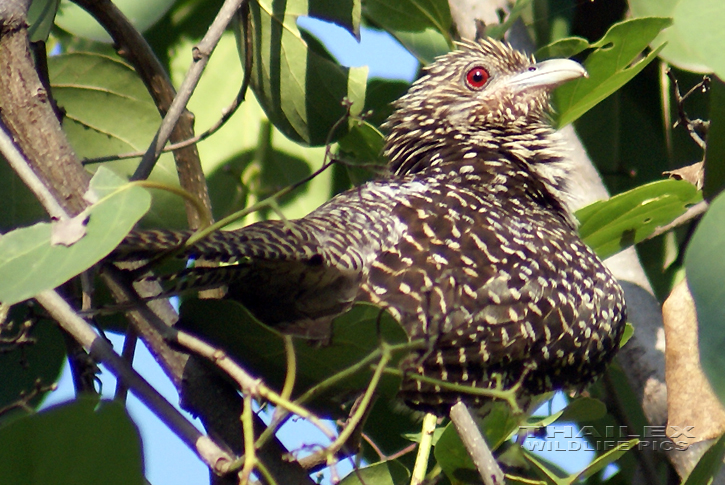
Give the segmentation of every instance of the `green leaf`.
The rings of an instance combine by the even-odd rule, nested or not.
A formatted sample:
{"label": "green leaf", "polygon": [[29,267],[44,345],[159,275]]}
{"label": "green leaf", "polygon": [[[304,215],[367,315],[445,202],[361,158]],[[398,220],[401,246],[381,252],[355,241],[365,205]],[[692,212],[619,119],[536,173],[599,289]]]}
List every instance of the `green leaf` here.
{"label": "green leaf", "polygon": [[548,45],[542,47],[535,53],[536,59],[565,58],[569,58],[589,48],[590,44],[586,39],[579,37],[569,37],[560,39]]}
{"label": "green leaf", "polygon": [[376,24],[389,31],[405,31],[409,32],[422,31],[431,27],[448,38],[452,22],[449,6],[447,0],[401,0],[394,2],[382,0],[366,0],[363,5],[363,14]]}
{"label": "green leaf", "polygon": [[392,35],[423,65],[427,65],[433,62],[436,57],[446,54],[452,49],[451,41],[434,28],[430,27],[420,31],[389,30],[388,32]]}
{"label": "green leaf", "polygon": [[716,77],[711,83],[710,100],[710,125],[708,129],[705,159],[705,177],[703,191],[705,198],[710,199],[725,189],[725,83]]}
{"label": "green leaf", "polygon": [[645,239],[659,227],[667,224],[683,214],[689,206],[701,201],[701,195],[693,185],[688,182],[680,180],[664,180],[644,185],[623,193],[604,201],[598,201],[576,212],[576,216],[580,222],[579,233],[583,240],[596,251],[601,258],[605,258]]}
{"label": "green leaf", "polygon": [[[213,142],[199,143],[198,148],[210,193],[214,215],[217,220],[252,204],[269,195],[287,183],[296,182],[321,167],[325,157],[325,149],[321,147],[306,147],[290,140],[270,124],[254,96],[249,95],[232,118],[213,135]],[[223,36],[208,64],[189,104],[189,108],[196,116],[195,125],[200,132],[215,123],[219,115],[236,96],[243,75],[233,33]],[[302,217],[328,200],[331,195],[331,171],[325,171],[280,201],[280,207],[287,218]],[[186,40],[175,46],[171,72],[173,81],[180,84],[192,59],[193,40]],[[265,214],[257,212],[229,227],[238,227],[263,219]]]}
{"label": "green leaf", "polygon": [[28,34],[31,42],[47,41],[50,31],[52,27],[60,4],[60,0],[33,0],[30,4],[27,15],[27,22],[29,26],[28,30]]}
{"label": "green leaf", "polygon": [[617,460],[628,451],[634,448],[639,442],[638,437],[625,442],[620,442],[616,447],[592,461],[584,470],[574,477],[569,483],[573,483],[576,481],[583,480],[592,476],[602,470],[607,466]]}
{"label": "green leaf", "polygon": [[559,476],[559,471],[547,464],[532,453],[524,448],[522,450],[525,457],[534,467],[537,472],[550,483],[557,485],[570,485],[592,476],[600,471],[610,464],[617,460],[625,453],[638,444],[639,440],[635,438],[629,441],[619,443],[616,447],[604,454],[596,458],[581,472],[564,477]]}
{"label": "green leaf", "polygon": [[722,37],[724,32],[722,2],[718,0],[629,0],[629,6],[634,17],[673,17],[673,25],[660,33],[651,43],[652,48],[664,46],[659,55],[665,61],[681,69],[701,73],[712,72],[716,64],[722,65],[725,53],[717,47],[722,44]]}
{"label": "green leaf", "polygon": [[115,248],[150,207],[150,196],[144,189],[126,184],[112,172],[101,167],[91,181],[89,192],[99,199],[79,217],[88,219],[85,236],[70,246],[50,244],[54,224],[41,223],[4,234],[0,240],[0,302],[11,304],[30,298],[44,290],[57,287],[98,262]]}
{"label": "green leaf", "polygon": [[597,49],[590,54],[584,64],[589,74],[589,78],[584,78],[564,84],[555,91],[556,105],[559,113],[558,126],[564,126],[576,120],[584,113],[624,85],[656,57],[661,47],[651,52],[645,57],[641,58],[642,52],[661,30],[672,23],[668,18],[641,18],[623,21],[612,26],[603,38],[589,47]]}
{"label": "green leaf", "polygon": [[[47,386],[57,381],[62,370],[65,358],[65,346],[62,335],[54,322],[46,319],[35,320],[29,336],[34,342],[27,345],[13,347],[3,344],[0,358],[0,408],[17,401],[21,393],[29,393],[34,389],[36,380],[43,386]],[[22,329],[24,322],[28,321],[32,310],[30,304],[19,304],[13,306],[2,327],[3,331],[1,335],[5,339],[18,334]],[[41,393],[29,403],[32,407],[38,405],[46,393]]]}
{"label": "green leaf", "polygon": [[557,420],[559,422],[587,422],[597,420],[603,418],[607,413],[606,405],[601,401],[597,399],[586,397],[579,397],[571,402],[564,410]]}
{"label": "green leaf", "polygon": [[627,322],[619,345],[620,348],[624,346],[634,334],[634,327],[631,323]]}
{"label": "green leaf", "polygon": [[[307,0],[291,0],[287,2],[273,2],[269,0],[250,2],[250,19],[253,48],[253,71],[251,75],[251,85],[260,104],[264,109],[268,117],[280,131],[293,140],[314,146],[324,145],[329,140],[335,140],[344,134],[346,125],[338,126],[347,111],[342,102],[347,98],[352,104],[351,113],[358,114],[364,106],[367,68],[345,68],[308,48],[295,22],[299,16],[308,14],[309,6]],[[359,18],[351,19],[357,11],[350,0],[345,7],[353,25],[359,25]],[[336,10],[338,19],[344,10],[339,5]],[[244,42],[239,42],[240,51],[244,50]],[[241,58],[245,59],[245,53],[241,52]]]}
{"label": "green leaf", "polygon": [[725,53],[721,47],[725,44],[725,4],[719,0],[681,0],[677,4],[672,15],[674,22],[673,28],[678,31],[688,54],[698,60],[704,60],[709,72],[713,71],[721,79],[725,79]]}
{"label": "green leaf", "polygon": [[700,459],[695,467],[690,473],[687,478],[682,485],[704,485],[711,484],[721,468],[723,464],[723,459],[725,456],[725,435],[723,435],[710,447]]}
{"label": "green leaf", "polygon": [[[230,300],[201,300],[191,299],[184,302],[180,310],[181,318],[180,327],[200,336],[225,350],[253,374],[265,376],[265,382],[277,389],[281,388],[287,370],[283,339],[277,331],[257,321],[239,304]],[[405,332],[391,316],[374,306],[366,304],[356,304],[351,310],[333,321],[332,342],[325,346],[312,346],[308,340],[295,337],[295,348],[297,363],[295,396],[299,395],[314,385],[356,363],[378,348],[381,339],[389,343],[402,343],[408,341]],[[350,392],[362,390],[369,381],[372,370],[366,368],[328,390],[311,404],[321,407],[325,412],[339,413],[340,399],[346,400]],[[391,398],[398,392],[399,380],[385,375],[378,389],[379,394]],[[395,365],[396,360],[388,365]]]}
{"label": "green leaf", "polygon": [[457,485],[465,483],[476,483],[480,481],[480,476],[477,471],[453,424],[449,423],[440,437],[434,449],[434,455],[437,463],[443,470],[452,485]]}
{"label": "green leaf", "polygon": [[725,259],[721,256],[725,246],[725,194],[721,194],[712,201],[710,207],[702,219],[686,251],[685,262],[687,281],[695,303],[699,329],[699,344],[703,369],[720,400],[725,403],[725,382],[723,370],[725,366],[725,355],[722,350],[725,346],[725,278]]}
{"label": "green leaf", "polygon": [[397,461],[386,461],[367,466],[353,471],[342,480],[338,485],[401,485],[409,483],[410,478],[410,473],[407,468]]}
{"label": "green leaf", "polygon": [[121,404],[110,402],[99,403],[94,400],[82,400],[43,411],[38,414],[18,419],[0,428],[0,475],[4,485],[71,485],[84,484],[125,485],[144,484],[141,444],[137,429]]}
{"label": "green leaf", "polygon": [[[53,95],[65,112],[63,128],[75,152],[83,159],[146,150],[161,122],[160,115],[146,88],[132,68],[119,60],[102,55],[85,53],[75,53],[50,57],[48,63]],[[151,227],[186,227],[186,217],[183,204],[179,204],[179,197],[163,191],[155,191],[153,208],[145,219]],[[178,186],[178,179],[173,159],[170,154],[163,154],[149,179],[165,185]],[[131,158],[102,164],[122,176],[129,177],[135,170],[138,161]]]}

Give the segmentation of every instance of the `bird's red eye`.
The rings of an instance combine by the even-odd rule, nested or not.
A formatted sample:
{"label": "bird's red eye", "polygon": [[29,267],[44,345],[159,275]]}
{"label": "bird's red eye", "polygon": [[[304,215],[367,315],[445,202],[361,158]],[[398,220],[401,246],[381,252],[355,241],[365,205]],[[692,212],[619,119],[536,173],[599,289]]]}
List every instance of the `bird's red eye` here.
{"label": "bird's red eye", "polygon": [[466,75],[466,79],[467,83],[471,88],[475,89],[479,89],[485,85],[489,78],[489,73],[481,66],[470,69]]}

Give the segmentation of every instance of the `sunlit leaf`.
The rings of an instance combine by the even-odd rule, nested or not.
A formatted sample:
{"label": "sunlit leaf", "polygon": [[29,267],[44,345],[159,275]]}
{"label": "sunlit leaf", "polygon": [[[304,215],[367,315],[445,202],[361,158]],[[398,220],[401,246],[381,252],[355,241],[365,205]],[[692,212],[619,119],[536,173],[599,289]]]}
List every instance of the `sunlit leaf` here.
{"label": "sunlit leaf", "polygon": [[703,60],[709,71],[714,71],[721,79],[725,78],[725,53],[721,47],[725,41],[725,4],[719,0],[679,0],[672,14],[674,22],[672,29],[676,29],[683,42],[683,50],[696,61]]}
{"label": "sunlit leaf", "polygon": [[653,233],[655,229],[672,221],[684,213],[688,207],[700,201],[702,196],[692,184],[681,180],[664,180],[644,185],[606,200],[596,202],[578,211],[576,215],[580,222],[579,233],[583,240],[596,251],[600,257],[605,258],[643,240]]}
{"label": "sunlit leaf", "polygon": [[664,18],[640,18],[623,21],[612,26],[603,38],[589,47],[597,49],[589,55],[584,64],[589,76],[565,84],[557,89],[555,93],[556,106],[559,113],[558,125],[563,126],[571,123],[595,105],[613,93],[629,81],[657,56],[657,48],[642,59],[641,55],[648,45],[661,30],[671,24],[671,20]]}
{"label": "sunlit leaf", "polygon": [[626,323],[624,331],[622,337],[620,341],[620,348],[624,346],[629,340],[633,335],[635,330],[633,325],[630,323]]}
{"label": "sunlit leaf", "polygon": [[[311,13],[307,0],[293,0],[286,2],[272,2],[268,0],[260,0],[249,4],[249,21],[253,46],[252,55],[254,59],[251,78],[252,87],[259,102],[272,122],[287,136],[294,140],[313,146],[322,145],[343,135],[347,127],[347,123],[339,123],[347,111],[342,102],[346,99],[353,103],[351,110],[355,115],[363,109],[368,68],[345,68],[308,48],[296,23],[298,17]],[[359,25],[359,12],[351,1],[341,4],[346,6],[353,26]],[[245,59],[244,42],[238,42],[242,51],[241,58]],[[338,5],[337,12],[342,15],[343,7]]]}
{"label": "sunlit leaf", "polygon": [[[50,57],[48,61],[53,96],[64,111],[63,128],[72,146],[80,158],[90,158],[146,150],[161,122],[161,118],[156,107],[137,73],[128,65],[116,59],[101,55],[86,53],[74,53]],[[145,219],[152,227],[185,227],[186,217],[183,204],[179,204],[178,197],[163,191],[155,191],[153,208]],[[148,179],[165,185],[178,186],[178,178],[171,154],[164,154]],[[109,162],[102,165],[127,178],[135,171],[139,159],[132,159]],[[92,171],[99,165],[90,165]]]}
{"label": "sunlit leaf", "polygon": [[47,289],[55,288],[99,261],[114,249],[150,207],[150,196],[144,189],[128,185],[111,171],[101,167],[91,181],[90,190],[99,195],[99,201],[88,208],[85,214],[88,219],[85,236],[71,246],[51,245],[52,224],[41,223],[7,233],[0,238],[0,301],[6,304],[12,304],[29,298]]}
{"label": "sunlit leaf", "polygon": [[607,466],[617,460],[628,451],[634,448],[639,442],[638,437],[625,442],[619,442],[616,447],[596,458],[581,472],[577,475],[568,483],[572,483],[590,477],[602,470]]}
{"label": "sunlit leaf", "polygon": [[586,397],[580,397],[570,402],[556,421],[562,422],[573,422],[592,421],[603,418],[607,412],[606,405],[601,401],[597,399]]}
{"label": "sunlit leaf", "polygon": [[394,2],[382,0],[366,0],[363,4],[363,13],[374,22],[387,30],[398,31],[422,31],[431,27],[446,36],[450,30],[452,21],[449,6],[447,0],[401,0]]}

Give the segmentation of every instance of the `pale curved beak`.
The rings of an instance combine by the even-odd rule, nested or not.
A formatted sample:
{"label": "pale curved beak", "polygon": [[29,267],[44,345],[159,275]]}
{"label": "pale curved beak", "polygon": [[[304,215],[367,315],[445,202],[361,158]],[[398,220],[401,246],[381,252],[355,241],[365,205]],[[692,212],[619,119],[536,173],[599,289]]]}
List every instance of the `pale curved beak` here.
{"label": "pale curved beak", "polygon": [[521,89],[532,88],[543,88],[552,89],[561,84],[582,77],[588,77],[588,74],[582,65],[575,61],[568,59],[550,59],[529,66],[526,71],[515,75],[509,78],[506,82],[507,85]]}

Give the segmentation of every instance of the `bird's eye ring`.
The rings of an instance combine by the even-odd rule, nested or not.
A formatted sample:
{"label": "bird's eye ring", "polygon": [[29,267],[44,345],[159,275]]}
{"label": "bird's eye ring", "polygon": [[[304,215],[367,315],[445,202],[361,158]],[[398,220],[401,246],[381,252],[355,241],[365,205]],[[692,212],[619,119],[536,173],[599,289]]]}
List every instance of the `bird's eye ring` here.
{"label": "bird's eye ring", "polygon": [[489,74],[487,70],[481,66],[477,66],[472,68],[467,72],[466,77],[466,81],[469,87],[473,89],[479,89],[483,87],[487,82],[489,78]]}

